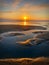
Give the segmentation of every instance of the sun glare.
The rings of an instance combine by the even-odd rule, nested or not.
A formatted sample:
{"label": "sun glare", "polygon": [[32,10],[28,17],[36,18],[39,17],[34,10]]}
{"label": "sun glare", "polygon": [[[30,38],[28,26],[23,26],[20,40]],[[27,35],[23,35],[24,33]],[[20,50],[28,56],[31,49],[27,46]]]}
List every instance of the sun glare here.
{"label": "sun glare", "polygon": [[24,16],[24,20],[28,19],[26,18],[28,17]]}
{"label": "sun glare", "polygon": [[24,25],[26,25],[26,21],[24,21]]}
{"label": "sun glare", "polygon": [[26,25],[26,21],[27,17],[25,15],[24,17],[24,25]]}

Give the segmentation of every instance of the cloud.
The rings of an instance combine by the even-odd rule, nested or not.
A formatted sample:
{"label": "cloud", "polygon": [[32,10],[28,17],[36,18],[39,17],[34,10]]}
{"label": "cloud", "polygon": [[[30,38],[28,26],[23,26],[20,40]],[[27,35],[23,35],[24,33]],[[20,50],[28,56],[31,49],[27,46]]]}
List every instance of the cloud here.
{"label": "cloud", "polygon": [[38,11],[42,10],[40,11],[48,9],[48,6],[47,5],[43,6],[45,5],[35,6],[33,6],[29,4],[25,4],[25,5],[17,10],[22,11]]}
{"label": "cloud", "polygon": [[[42,6],[46,7],[47,5],[48,8],[49,3],[48,5],[49,1],[49,0],[3,0],[5,1],[1,0],[0,0],[0,4],[2,8],[1,10],[14,10],[15,7],[15,11],[16,10],[23,7],[24,8],[25,8],[29,6],[29,10],[32,6],[41,6],[39,8]],[[44,6],[45,4],[46,6]],[[24,6],[25,6],[26,7],[24,7]]]}
{"label": "cloud", "polygon": [[[31,16],[34,19],[35,18],[35,19],[46,19],[46,20],[49,19],[48,13],[49,13],[48,11],[49,11],[49,4],[48,4],[49,2],[48,0],[46,1],[46,0],[5,0],[3,1],[3,0],[0,0],[0,4],[1,6],[0,6],[0,12],[2,16],[0,16],[1,19],[3,17],[3,18],[12,18],[13,19],[13,18],[17,18],[18,16],[25,15],[25,14]],[[2,15],[3,12],[3,15]],[[35,17],[36,17],[36,18]]]}
{"label": "cloud", "polygon": [[14,8],[16,8],[21,1],[22,0],[3,0],[5,1],[1,0],[0,3],[0,9],[1,11],[5,11],[14,10]]}

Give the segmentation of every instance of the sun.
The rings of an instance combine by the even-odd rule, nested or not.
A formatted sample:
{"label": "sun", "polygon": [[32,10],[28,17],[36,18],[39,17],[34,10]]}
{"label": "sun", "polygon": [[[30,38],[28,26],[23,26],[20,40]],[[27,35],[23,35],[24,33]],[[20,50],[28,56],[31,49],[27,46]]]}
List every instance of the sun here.
{"label": "sun", "polygon": [[24,16],[24,20],[28,19],[26,18],[28,17]]}
{"label": "sun", "polygon": [[24,26],[27,25],[26,21],[27,17],[25,15],[24,17]]}

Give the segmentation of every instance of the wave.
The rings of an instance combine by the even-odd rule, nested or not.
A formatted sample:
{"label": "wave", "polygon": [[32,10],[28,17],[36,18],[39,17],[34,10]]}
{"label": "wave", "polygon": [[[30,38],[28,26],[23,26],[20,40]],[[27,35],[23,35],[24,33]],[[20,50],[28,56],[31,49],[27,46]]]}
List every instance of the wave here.
{"label": "wave", "polygon": [[[8,36],[6,37],[7,34],[10,34],[10,32],[7,32],[7,34],[6,33],[3,33],[1,34],[0,41],[2,42],[0,43],[0,52],[2,53],[0,54],[0,58],[7,58],[8,57],[8,58],[11,58],[12,57],[12,58],[19,58],[20,57],[22,58],[22,57],[29,57],[30,58],[30,57],[40,57],[40,56],[49,57],[49,52],[48,51],[49,51],[49,31],[44,32],[42,31],[43,33],[39,33],[39,30],[37,34],[36,33],[34,34],[33,32],[29,37],[29,34],[27,36],[24,35],[24,36],[21,37],[21,36],[20,37],[14,36],[14,37],[13,36],[12,37],[11,36],[8,37]],[[37,31],[34,31],[37,32]],[[4,36],[4,35],[6,35]],[[3,54],[5,54],[3,55]],[[17,33],[17,32],[16,32]],[[31,37],[30,37],[31,36]]]}
{"label": "wave", "polygon": [[[25,41],[19,41],[19,42],[15,42],[21,44],[21,45],[26,45],[26,46],[29,45],[30,46],[30,45],[32,46],[32,45],[36,45],[41,43],[49,43],[49,31],[44,31],[44,32],[42,31],[41,33],[40,31],[37,32],[37,31],[35,33],[39,33],[32,38]],[[39,34],[40,33],[40,34]]]}
{"label": "wave", "polygon": [[6,32],[1,34],[1,36],[8,37],[15,36],[24,35],[26,34],[14,31],[10,31],[12,32]]}
{"label": "wave", "polygon": [[36,58],[19,58],[15,59],[17,58],[13,59],[15,58],[7,59],[0,59],[0,65],[49,65],[49,58],[45,57],[40,57]]}
{"label": "wave", "polygon": [[[16,41],[16,43],[23,45],[28,46],[32,45],[30,46],[35,45],[46,42],[47,43],[49,43],[49,31],[33,31],[35,32],[31,32],[35,34],[34,35],[32,38],[22,41],[24,40]],[[8,32],[2,33],[0,37],[0,42],[3,38],[4,40],[4,37],[11,37],[16,36],[20,36],[24,35],[25,37],[25,33],[20,32],[22,33],[14,31],[12,32]],[[22,38],[23,38],[23,37],[22,36]]]}
{"label": "wave", "polygon": [[0,25],[0,33],[11,31],[22,31],[35,30],[47,30],[47,28],[42,26],[32,25],[34,26],[29,25],[31,26],[27,25],[28,26],[20,25]]}

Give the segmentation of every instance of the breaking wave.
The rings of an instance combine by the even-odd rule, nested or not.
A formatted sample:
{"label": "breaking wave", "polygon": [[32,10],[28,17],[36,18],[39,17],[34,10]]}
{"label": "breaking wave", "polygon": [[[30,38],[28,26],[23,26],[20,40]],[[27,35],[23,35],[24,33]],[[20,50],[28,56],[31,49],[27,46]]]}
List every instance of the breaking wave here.
{"label": "breaking wave", "polygon": [[17,58],[13,59],[0,59],[0,65],[49,65],[49,58],[45,57],[40,57],[36,58],[21,58],[15,59]]}

